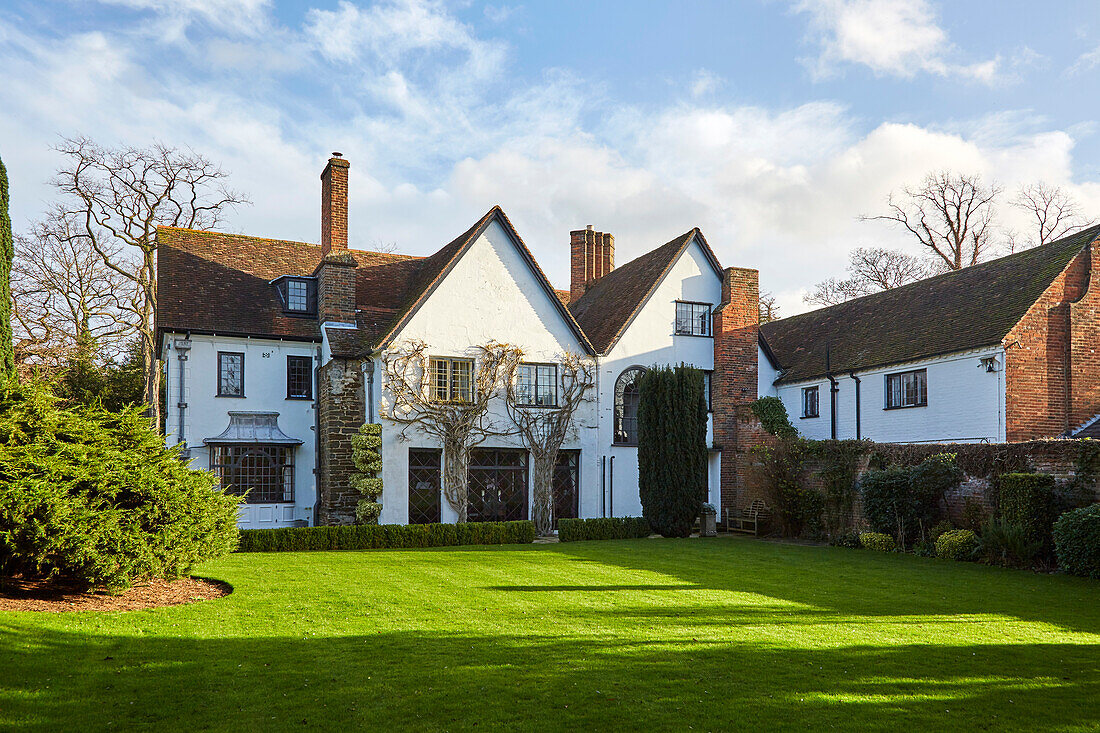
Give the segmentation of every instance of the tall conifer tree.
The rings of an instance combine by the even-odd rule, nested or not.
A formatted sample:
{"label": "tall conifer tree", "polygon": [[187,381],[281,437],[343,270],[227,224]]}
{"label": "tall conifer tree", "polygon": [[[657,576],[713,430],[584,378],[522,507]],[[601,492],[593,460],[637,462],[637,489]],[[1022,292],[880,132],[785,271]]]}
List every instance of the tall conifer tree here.
{"label": "tall conifer tree", "polygon": [[649,520],[654,530],[665,536],[687,537],[707,495],[707,461],[706,432],[707,413],[702,371],[682,365],[674,369],[668,367],[651,369],[641,378],[638,414],[638,450],[640,495],[644,517]]}
{"label": "tall conifer tree", "polygon": [[12,298],[11,289],[11,272],[14,253],[14,247],[9,210],[9,191],[7,173],[2,160],[0,160],[0,382],[5,382],[14,378],[15,374],[13,335],[11,323]]}

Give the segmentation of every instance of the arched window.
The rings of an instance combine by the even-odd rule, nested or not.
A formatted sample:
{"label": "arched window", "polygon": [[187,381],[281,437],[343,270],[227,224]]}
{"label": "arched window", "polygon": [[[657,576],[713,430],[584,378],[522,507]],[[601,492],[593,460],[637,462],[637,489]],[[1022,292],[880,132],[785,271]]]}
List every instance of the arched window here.
{"label": "arched window", "polygon": [[642,375],[646,374],[646,368],[636,366],[626,369],[619,377],[615,386],[614,409],[614,444],[637,445],[638,432],[637,415],[639,400],[639,392],[638,383]]}

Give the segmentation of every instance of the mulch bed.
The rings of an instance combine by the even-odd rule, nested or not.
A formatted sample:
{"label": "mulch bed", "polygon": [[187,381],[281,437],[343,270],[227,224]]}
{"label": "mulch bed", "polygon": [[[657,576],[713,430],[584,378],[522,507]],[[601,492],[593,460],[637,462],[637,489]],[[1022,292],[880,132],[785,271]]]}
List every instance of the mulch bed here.
{"label": "mulch bed", "polygon": [[160,579],[144,581],[119,594],[114,595],[101,591],[84,592],[52,582],[17,578],[5,578],[0,584],[0,611],[70,612],[75,611],[130,611],[185,604],[222,597],[232,592],[231,585],[219,581],[187,577],[171,581]]}

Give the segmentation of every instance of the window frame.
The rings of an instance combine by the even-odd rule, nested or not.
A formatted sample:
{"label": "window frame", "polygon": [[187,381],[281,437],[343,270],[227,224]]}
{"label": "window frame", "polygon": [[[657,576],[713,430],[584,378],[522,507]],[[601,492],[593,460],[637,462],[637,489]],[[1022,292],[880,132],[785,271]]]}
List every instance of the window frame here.
{"label": "window frame", "polygon": [[[245,398],[245,352],[231,352],[218,350],[217,355],[217,371],[216,373],[217,385],[216,397],[241,398]],[[240,356],[240,379],[239,394],[229,393],[223,391],[222,367],[222,358],[231,356]]]}
{"label": "window frame", "polygon": [[[532,383],[531,398],[532,402],[517,402],[516,406],[527,408],[538,408],[555,409],[560,407],[560,375],[557,363],[543,362],[521,362],[518,366],[516,375],[517,385],[516,393],[518,401],[520,393],[518,383],[521,378],[521,370],[528,368],[533,370],[534,379]],[[539,387],[541,383],[539,379],[540,370],[544,368],[553,368],[553,374],[551,378],[553,390],[553,403],[539,404]]]}
{"label": "window frame", "polygon": [[702,369],[704,380],[704,388],[707,410],[708,414],[713,412],[712,402],[713,392],[713,378],[714,370],[708,370]]}
{"label": "window frame", "polygon": [[[649,371],[645,366],[634,365],[624,369],[616,379],[613,396],[612,445],[617,446],[637,446],[638,429],[637,420],[637,404],[634,405],[634,413],[632,417],[627,417],[625,398],[627,387],[634,384]],[[634,375],[630,381],[623,381],[628,374]],[[632,426],[632,431],[627,429],[628,420]]]}
{"label": "window frame", "polygon": [[[286,384],[286,400],[313,400],[313,358],[310,356],[294,355],[287,355]],[[291,364],[292,360],[303,361],[307,364],[306,373],[306,394],[292,394],[291,389]]]}
{"label": "window frame", "polygon": [[[429,380],[427,385],[429,392],[429,397],[431,401],[443,403],[468,404],[474,402],[474,389],[475,359],[466,357],[436,356],[430,356],[428,367]],[[455,399],[454,368],[455,363],[469,364],[467,391],[466,399]],[[446,363],[446,397],[440,398],[438,394],[437,372],[436,363]]]}
{"label": "window frame", "polygon": [[[884,410],[894,410],[927,407],[928,403],[928,387],[927,368],[920,368],[884,374]],[[905,384],[904,377],[911,376],[921,376],[917,389],[917,401],[909,404],[905,404]],[[901,404],[891,405],[890,379],[899,379],[900,383]]]}
{"label": "window frame", "polygon": [[[713,325],[712,321],[713,303],[681,300],[675,300],[676,311],[674,325],[674,335],[713,338]],[[689,321],[692,324],[690,330],[681,330],[681,321],[680,314],[681,306],[688,306],[691,310]],[[704,333],[695,332],[696,319],[698,316],[695,309],[700,306],[705,308],[705,316],[700,323],[705,324]]]}
{"label": "window frame", "polygon": [[[296,445],[289,445],[257,442],[253,443],[227,443],[211,444],[209,452],[209,469],[218,477],[219,487],[226,493],[237,496],[245,496],[244,504],[295,504],[295,463]],[[231,482],[225,483],[226,474],[234,475],[247,469],[241,466],[242,461],[262,454],[269,459],[270,465],[267,469],[278,476],[278,483],[270,482],[265,487],[250,486],[241,491],[239,486]],[[254,471],[259,471],[257,466],[249,466]],[[277,495],[282,498],[270,498]]]}
{"label": "window frame", "polygon": [[[801,419],[812,419],[820,417],[820,385],[813,385],[801,388],[801,395],[802,411]],[[807,398],[812,393],[814,397],[813,401],[814,411],[812,414],[809,412]]]}

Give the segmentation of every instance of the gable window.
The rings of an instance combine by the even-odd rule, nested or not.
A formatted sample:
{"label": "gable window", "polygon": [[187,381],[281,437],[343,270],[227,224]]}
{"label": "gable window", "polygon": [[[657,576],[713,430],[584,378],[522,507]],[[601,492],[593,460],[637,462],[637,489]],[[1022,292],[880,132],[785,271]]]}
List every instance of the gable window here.
{"label": "gable window", "polygon": [[922,369],[886,375],[886,409],[927,406],[927,374],[925,369]]}
{"label": "gable window", "polygon": [[624,445],[637,445],[638,433],[637,413],[640,395],[639,388],[640,378],[648,371],[643,367],[630,367],[620,375],[615,385],[614,404],[614,430],[613,443]]}
{"label": "gable window", "polygon": [[554,407],[558,406],[558,369],[556,364],[524,364],[519,365],[517,376],[516,394],[517,404],[525,406]]}
{"label": "gable window", "polygon": [[244,397],[244,354],[232,352],[218,352],[218,387],[217,396],[224,397]]}
{"label": "gable window", "polygon": [[802,418],[814,418],[819,417],[819,386],[807,387],[802,389]]}
{"label": "gable window", "polygon": [[472,402],[472,384],[473,360],[469,359],[446,357],[432,357],[430,361],[431,395],[432,399],[442,402]]}
{"label": "gable window", "polygon": [[675,333],[679,335],[711,336],[711,304],[681,301],[676,301],[676,316]]}
{"label": "gable window", "polygon": [[287,356],[287,399],[312,399],[312,358],[307,356]]}
{"label": "gable window", "polygon": [[317,283],[314,278],[284,276],[278,279],[274,283],[285,313],[297,315],[312,315],[316,313],[316,303],[317,299],[316,288]]}

